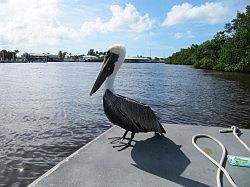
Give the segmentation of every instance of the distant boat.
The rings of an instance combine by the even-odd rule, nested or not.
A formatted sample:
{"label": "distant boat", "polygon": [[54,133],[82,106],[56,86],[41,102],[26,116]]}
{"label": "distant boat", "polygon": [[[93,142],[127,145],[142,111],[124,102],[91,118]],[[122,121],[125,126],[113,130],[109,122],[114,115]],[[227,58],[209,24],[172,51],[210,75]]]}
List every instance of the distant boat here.
{"label": "distant boat", "polygon": [[146,57],[126,57],[124,62],[127,63],[160,63],[161,61],[154,60],[150,58]]}

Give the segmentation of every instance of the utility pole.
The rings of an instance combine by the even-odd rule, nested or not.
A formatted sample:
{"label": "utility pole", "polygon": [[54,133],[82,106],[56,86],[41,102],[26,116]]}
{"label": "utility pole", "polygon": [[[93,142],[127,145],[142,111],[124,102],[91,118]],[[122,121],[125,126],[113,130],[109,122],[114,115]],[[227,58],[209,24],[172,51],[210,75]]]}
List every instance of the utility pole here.
{"label": "utility pole", "polygon": [[150,59],[151,57],[151,46],[150,48]]}

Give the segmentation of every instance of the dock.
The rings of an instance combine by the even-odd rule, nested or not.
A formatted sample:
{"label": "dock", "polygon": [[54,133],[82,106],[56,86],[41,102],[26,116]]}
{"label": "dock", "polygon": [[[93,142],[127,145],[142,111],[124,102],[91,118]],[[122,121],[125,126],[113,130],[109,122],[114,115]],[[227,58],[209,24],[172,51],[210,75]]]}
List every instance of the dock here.
{"label": "dock", "polygon": [[[79,187],[88,186],[120,186],[124,187],[135,186],[169,186],[173,187],[182,186],[199,187],[216,186],[216,176],[217,168],[208,160],[195,149],[191,142],[192,137],[196,134],[208,134],[220,140],[227,148],[228,154],[249,157],[249,153],[236,139],[232,133],[219,134],[220,127],[211,127],[184,125],[167,124],[163,124],[167,134],[163,137],[157,137],[152,133],[142,133],[136,134],[132,146],[119,152],[122,147],[112,147],[124,144],[120,140],[116,141],[110,138],[124,135],[124,130],[115,126],[110,129],[68,157],[30,184],[29,187],[41,187],[54,186],[58,187],[75,186]],[[250,168],[231,166],[227,161],[226,167],[236,184],[240,187],[245,187],[250,185]],[[214,141],[207,139],[199,139],[197,142],[201,148],[219,162],[221,154],[221,149]],[[250,130],[246,129],[241,129],[242,135],[239,137],[248,145],[250,145]],[[223,178],[224,186],[230,186],[225,176]]]}

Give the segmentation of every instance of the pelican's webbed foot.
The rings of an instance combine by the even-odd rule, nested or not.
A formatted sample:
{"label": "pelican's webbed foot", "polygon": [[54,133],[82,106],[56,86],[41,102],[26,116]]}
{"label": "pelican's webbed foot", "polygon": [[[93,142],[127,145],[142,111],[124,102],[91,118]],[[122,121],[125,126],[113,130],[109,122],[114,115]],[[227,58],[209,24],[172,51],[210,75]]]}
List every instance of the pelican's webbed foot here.
{"label": "pelican's webbed foot", "polygon": [[[122,148],[119,150],[118,151],[121,151],[131,146],[131,143],[133,139],[135,134],[134,132],[131,133],[131,136],[128,143],[124,145],[124,144],[123,145],[116,145],[116,146],[113,146],[115,148],[115,147],[122,147]],[[127,131],[125,132],[126,134],[125,135],[128,134],[126,133]],[[123,146],[123,147],[122,146]]]}

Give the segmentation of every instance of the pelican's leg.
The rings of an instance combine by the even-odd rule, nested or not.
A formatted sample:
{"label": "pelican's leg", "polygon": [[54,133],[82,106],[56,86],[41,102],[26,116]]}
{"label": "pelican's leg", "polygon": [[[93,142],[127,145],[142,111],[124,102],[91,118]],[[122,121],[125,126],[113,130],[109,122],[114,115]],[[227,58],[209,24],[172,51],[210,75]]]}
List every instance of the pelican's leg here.
{"label": "pelican's leg", "polygon": [[160,137],[162,135],[158,132],[154,132],[154,134],[156,137]]}
{"label": "pelican's leg", "polygon": [[122,137],[122,142],[125,138],[126,140],[126,136],[128,132],[128,131],[127,129]]}
{"label": "pelican's leg", "polygon": [[[131,146],[131,143],[134,137],[135,133],[133,131],[131,134],[131,137],[129,141],[124,147],[117,151],[121,151]],[[113,147],[114,147],[114,146],[113,145]]]}
{"label": "pelican's leg", "polygon": [[126,140],[126,136],[128,132],[128,130],[126,130],[122,137],[118,137],[108,138],[109,139],[114,139],[114,140],[110,142],[113,143],[116,141],[121,140],[123,141],[125,138]]}
{"label": "pelican's leg", "polygon": [[112,146],[115,148],[116,147],[120,147],[125,146],[120,150],[118,151],[120,151],[124,149],[125,149],[130,146],[135,134],[133,131],[131,134],[131,136],[128,143],[126,144],[118,145]]}
{"label": "pelican's leg", "polygon": [[133,131],[131,134],[131,137],[127,145],[130,146],[135,134]]}

